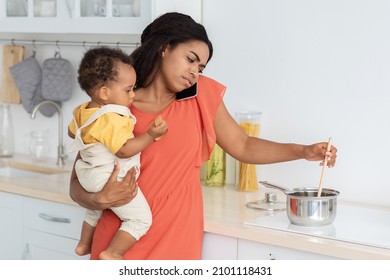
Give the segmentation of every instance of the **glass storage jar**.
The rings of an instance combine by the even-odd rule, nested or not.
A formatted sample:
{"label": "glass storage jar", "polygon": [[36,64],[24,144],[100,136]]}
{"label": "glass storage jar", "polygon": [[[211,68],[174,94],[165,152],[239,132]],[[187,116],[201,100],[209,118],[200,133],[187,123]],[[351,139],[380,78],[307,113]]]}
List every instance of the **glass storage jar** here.
{"label": "glass storage jar", "polygon": [[[242,163],[236,160],[236,186],[238,191],[254,191],[258,190],[258,181],[256,171],[256,165],[252,164]],[[237,112],[236,115],[237,121],[241,127],[245,132],[248,136],[258,137],[260,132],[260,122],[262,113],[255,111],[249,111],[245,112]]]}
{"label": "glass storage jar", "polygon": [[49,154],[50,148],[48,141],[48,137],[49,131],[45,130],[37,130],[31,132],[30,136],[29,153],[32,159],[38,161],[45,161],[47,158]]}
{"label": "glass storage jar", "polygon": [[11,107],[7,104],[1,104],[0,107],[0,157],[12,157],[13,155],[14,146],[13,125],[10,108]]}
{"label": "glass storage jar", "polygon": [[225,186],[226,174],[226,154],[224,150],[216,144],[215,145],[209,159],[205,164],[206,165],[205,172],[205,185],[215,187],[221,187]]}

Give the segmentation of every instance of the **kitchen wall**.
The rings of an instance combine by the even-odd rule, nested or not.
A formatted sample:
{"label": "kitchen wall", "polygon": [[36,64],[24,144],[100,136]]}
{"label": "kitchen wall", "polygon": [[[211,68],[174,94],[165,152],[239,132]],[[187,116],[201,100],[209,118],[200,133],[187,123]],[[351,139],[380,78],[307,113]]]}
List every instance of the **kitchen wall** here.
{"label": "kitchen wall", "polygon": [[[237,1],[227,0],[202,0],[202,20],[214,45],[215,53],[205,73],[228,86],[224,102],[232,113],[244,110],[258,110],[263,113],[261,137],[280,142],[294,142],[308,144],[333,138],[334,144],[339,148],[337,166],[326,171],[324,186],[335,188],[341,192],[340,199],[386,206],[390,206],[390,174],[387,170],[390,149],[386,147],[390,140],[390,129],[387,123],[390,118],[390,38],[388,34],[390,2],[383,0],[324,0],[320,1],[304,0],[289,1],[285,0],[264,1],[252,0]],[[297,161],[258,167],[258,178],[293,187],[313,187],[318,185],[322,168],[316,162]],[[15,133],[15,152],[27,153],[28,132],[37,129],[50,129],[51,155],[56,156],[57,136],[57,115],[50,118],[39,115],[32,121],[21,105],[12,105]],[[80,91],[75,81],[72,100],[63,103],[65,143],[69,143],[66,127],[75,106],[88,99],[85,93]],[[84,47],[60,47],[62,57],[70,60],[76,69],[84,51]],[[48,46],[39,46],[37,56],[40,61],[53,56],[57,48]],[[126,36],[92,36],[87,40],[106,41],[128,41]],[[46,39],[55,40],[68,39],[65,36],[50,35],[46,38],[36,34],[22,36],[27,39]],[[234,182],[234,160],[228,159],[228,182]],[[27,46],[27,53],[31,53],[31,46]],[[72,36],[72,40],[85,39]],[[10,38],[6,33],[0,36]]]}
{"label": "kitchen wall", "polygon": [[[340,199],[390,206],[390,174],[388,161],[390,157],[390,38],[388,28],[390,24],[390,2],[385,0],[294,0],[270,0],[266,1],[248,0],[241,1],[203,0],[203,19],[215,47],[215,55],[205,72],[228,86],[225,102],[231,112],[243,110],[259,110],[263,112],[261,136],[275,141],[286,142],[312,143],[327,140],[329,136],[333,137],[334,144],[339,149],[337,166],[326,171],[324,186],[335,188],[341,192]],[[321,170],[317,163],[298,161],[258,167],[258,177],[292,187],[318,187]]]}

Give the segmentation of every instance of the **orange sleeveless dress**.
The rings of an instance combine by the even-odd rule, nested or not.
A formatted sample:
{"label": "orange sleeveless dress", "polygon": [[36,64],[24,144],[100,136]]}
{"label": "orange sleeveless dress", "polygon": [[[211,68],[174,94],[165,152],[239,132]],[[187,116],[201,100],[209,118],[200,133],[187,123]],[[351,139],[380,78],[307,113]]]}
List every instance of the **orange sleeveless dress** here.
{"label": "orange sleeveless dress", "polygon": [[[196,98],[180,101],[174,101],[166,108],[157,114],[144,113],[132,105],[130,109],[137,119],[134,132],[135,136],[145,132],[152,121],[159,114],[167,121],[169,128],[168,133],[160,140],[148,146],[141,154],[141,171],[138,183],[151,208],[153,218],[152,225],[148,232],[125,253],[124,259],[201,259],[204,227],[202,189],[200,182],[200,170],[202,162],[208,159],[216,140],[213,124],[215,114],[222,101],[225,90],[225,86],[205,76],[200,76],[198,82],[198,94]],[[99,253],[107,247],[120,226],[121,222],[115,214],[109,210],[105,210],[96,228],[93,241],[91,259],[98,259]]]}

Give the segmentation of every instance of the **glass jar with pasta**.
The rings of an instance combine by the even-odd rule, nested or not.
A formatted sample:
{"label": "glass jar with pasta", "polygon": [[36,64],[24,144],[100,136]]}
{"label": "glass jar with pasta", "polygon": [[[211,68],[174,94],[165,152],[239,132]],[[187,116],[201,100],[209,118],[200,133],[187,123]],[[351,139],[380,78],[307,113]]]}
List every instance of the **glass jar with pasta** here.
{"label": "glass jar with pasta", "polygon": [[[242,163],[236,160],[236,185],[238,191],[254,191],[258,190],[258,181],[256,171],[256,165],[252,164]],[[237,121],[241,127],[247,135],[255,137],[259,137],[260,130],[260,126],[261,112],[253,111],[246,112],[237,112],[236,115]]]}

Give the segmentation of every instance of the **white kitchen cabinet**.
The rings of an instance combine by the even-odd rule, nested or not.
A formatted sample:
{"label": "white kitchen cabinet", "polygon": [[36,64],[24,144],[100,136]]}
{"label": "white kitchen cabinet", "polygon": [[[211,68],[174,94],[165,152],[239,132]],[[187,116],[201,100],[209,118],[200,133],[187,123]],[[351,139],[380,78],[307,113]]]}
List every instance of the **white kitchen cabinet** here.
{"label": "white kitchen cabinet", "polygon": [[238,249],[237,251],[238,259],[247,260],[324,260],[337,259],[332,257],[324,255],[307,252],[283,247],[277,246],[240,239],[238,241]]}
{"label": "white kitchen cabinet", "polygon": [[0,0],[0,32],[9,33],[41,33],[70,34],[141,34],[146,25],[150,23],[152,19],[152,6],[153,0]]}
{"label": "white kitchen cabinet", "polygon": [[207,260],[232,260],[236,259],[241,260],[326,260],[337,259],[329,256],[318,254],[272,245],[257,242],[211,233],[206,232],[204,236],[203,246],[202,259]]}
{"label": "white kitchen cabinet", "polygon": [[24,197],[23,223],[24,225],[24,259],[37,259],[41,260],[58,259],[62,260],[67,259],[88,259],[89,256],[80,257],[74,253],[74,249],[78,242],[85,212],[83,208],[77,206],[69,205],[38,199],[28,197]]}
{"label": "white kitchen cabinet", "polygon": [[232,260],[237,259],[237,238],[230,237],[213,233],[209,233],[205,232],[203,241],[202,260]]}
{"label": "white kitchen cabinet", "polygon": [[196,21],[201,22],[201,0],[188,0],[184,1],[180,0],[0,0],[0,33],[42,33],[65,34],[132,34],[137,35],[141,34],[144,29],[156,16],[169,11],[176,11],[188,14],[193,17]]}
{"label": "white kitchen cabinet", "polygon": [[22,221],[23,217],[22,206],[23,208],[23,200],[21,196],[19,196],[3,192],[0,192],[0,222],[1,226],[0,233],[0,260],[15,260],[22,259],[23,253],[23,237],[22,233],[23,225]]}
{"label": "white kitchen cabinet", "polygon": [[44,260],[55,259],[53,260],[89,259],[89,255],[81,257],[74,253],[74,249],[78,242],[85,211],[83,208],[76,206],[44,200],[4,192],[0,192],[0,221],[1,225],[0,236],[0,260],[9,260],[34,259]]}
{"label": "white kitchen cabinet", "polygon": [[89,259],[89,255],[80,257],[74,253],[74,249],[79,241],[75,239],[63,237],[48,233],[28,229],[24,229],[24,250],[23,259],[30,260],[74,260]]}

